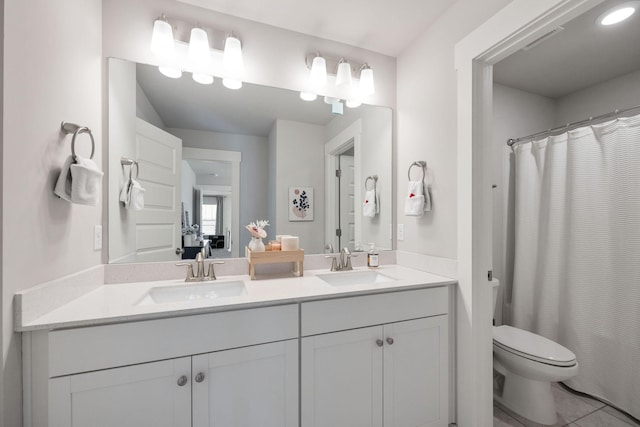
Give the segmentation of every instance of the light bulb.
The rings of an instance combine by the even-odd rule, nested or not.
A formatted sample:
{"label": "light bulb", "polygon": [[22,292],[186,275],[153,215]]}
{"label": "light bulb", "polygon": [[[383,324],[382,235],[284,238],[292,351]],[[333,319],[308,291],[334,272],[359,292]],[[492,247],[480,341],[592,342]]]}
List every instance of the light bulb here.
{"label": "light bulb", "polygon": [[349,63],[344,60],[344,58],[340,60],[338,66],[336,80],[336,86],[341,87],[350,86],[352,81],[351,74],[351,68]]}
{"label": "light bulb", "polygon": [[212,84],[214,80],[213,76],[207,74],[201,73],[192,73],[192,76],[193,80],[200,84],[206,85],[211,84]]}
{"label": "light bulb", "polygon": [[340,101],[340,99],[338,98],[326,96],[324,98],[324,102],[329,105],[334,104]]}
{"label": "light bulb", "polygon": [[191,61],[198,64],[207,64],[212,61],[208,39],[206,31],[201,28],[192,28],[191,33],[188,50],[188,56]]}
{"label": "light bulb", "polygon": [[313,60],[310,75],[310,82],[311,87],[318,89],[325,87],[327,83],[326,60],[322,57],[318,55]]}
{"label": "light bulb", "polygon": [[374,82],[373,71],[368,64],[365,64],[362,69],[360,75],[359,89],[361,97],[365,97],[371,95],[375,93],[375,87]]}
{"label": "light bulb", "polygon": [[150,49],[155,54],[163,58],[172,59],[175,57],[175,44],[174,42],[172,28],[164,16],[155,20],[153,30]]}
{"label": "light bulb", "polygon": [[359,107],[362,103],[361,99],[355,98],[354,99],[350,99],[346,100],[346,106],[349,108],[355,108]]}

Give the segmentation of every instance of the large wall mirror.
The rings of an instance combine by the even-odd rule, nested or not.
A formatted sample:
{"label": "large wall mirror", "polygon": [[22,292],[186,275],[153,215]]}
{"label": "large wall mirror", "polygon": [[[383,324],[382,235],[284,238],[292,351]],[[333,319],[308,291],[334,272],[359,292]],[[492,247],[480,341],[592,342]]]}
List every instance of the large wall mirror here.
{"label": "large wall mirror", "polygon": [[[109,179],[108,198],[109,262],[167,261],[193,257],[194,250],[203,244],[209,257],[218,258],[243,256],[250,237],[244,226],[255,220],[269,220],[267,241],[279,234],[297,235],[306,254],[324,253],[329,244],[336,251],[345,246],[353,251],[366,250],[372,245],[381,250],[392,250],[392,113],[390,108],[365,105],[336,114],[322,98],[308,103],[301,100],[298,93],[288,90],[245,83],[240,90],[228,90],[218,80],[210,85],[197,84],[187,72],[179,79],[167,78],[154,66],[109,58]],[[144,189],[144,209],[126,208],[119,196],[131,177]],[[306,192],[310,206],[305,216],[296,215],[291,208],[297,190]],[[196,223],[204,241],[193,242],[184,235]],[[363,207],[364,200],[375,189],[375,215]],[[124,159],[135,160],[138,166],[130,165]]]}

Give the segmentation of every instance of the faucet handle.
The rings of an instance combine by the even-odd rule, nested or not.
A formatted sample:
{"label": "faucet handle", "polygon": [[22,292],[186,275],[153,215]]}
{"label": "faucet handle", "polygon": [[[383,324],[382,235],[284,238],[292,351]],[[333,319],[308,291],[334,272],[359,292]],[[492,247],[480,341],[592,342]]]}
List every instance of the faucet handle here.
{"label": "faucet handle", "polygon": [[215,264],[223,264],[226,262],[222,261],[213,261],[209,263],[208,275],[209,280],[215,280],[217,279],[215,274],[214,267]]}
{"label": "faucet handle", "polygon": [[187,266],[187,274],[185,280],[185,282],[193,281],[195,277],[193,269],[193,266],[191,262],[186,263],[182,262],[184,263],[177,263],[174,265],[179,266]]}
{"label": "faucet handle", "polygon": [[332,259],[332,263],[330,271],[338,271],[339,269],[337,259],[338,258],[337,255],[325,255],[325,258],[329,259],[330,258]]}

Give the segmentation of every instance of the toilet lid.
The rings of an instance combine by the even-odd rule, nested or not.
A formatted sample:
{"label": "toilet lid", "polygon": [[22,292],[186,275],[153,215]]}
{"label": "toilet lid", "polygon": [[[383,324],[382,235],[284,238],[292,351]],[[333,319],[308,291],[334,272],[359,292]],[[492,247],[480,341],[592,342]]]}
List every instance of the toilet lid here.
{"label": "toilet lid", "polygon": [[494,343],[505,350],[539,362],[559,366],[572,366],[576,364],[576,358],[575,354],[563,346],[553,341],[539,335],[520,329],[505,325],[493,327],[493,335]]}

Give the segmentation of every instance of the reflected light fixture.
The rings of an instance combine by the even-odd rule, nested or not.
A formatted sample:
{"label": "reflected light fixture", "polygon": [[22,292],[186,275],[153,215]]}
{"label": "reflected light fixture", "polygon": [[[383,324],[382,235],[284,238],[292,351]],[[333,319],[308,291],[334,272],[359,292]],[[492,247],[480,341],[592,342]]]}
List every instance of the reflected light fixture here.
{"label": "reflected light fixture", "polygon": [[343,58],[341,58],[338,64],[336,79],[336,86],[340,88],[341,87],[347,87],[351,86],[352,81],[351,72],[351,67],[349,63]]}
{"label": "reflected light fixture", "polygon": [[212,84],[214,80],[213,76],[212,76],[208,74],[201,73],[197,73],[193,72],[192,75],[193,80],[197,82],[198,83],[205,85]]}
{"label": "reflected light fixture", "polygon": [[197,64],[207,64],[212,62],[208,38],[206,31],[200,27],[196,27],[191,30],[191,32],[188,50],[188,56],[191,61]]}
{"label": "reflected light fixture", "polygon": [[600,25],[605,26],[613,25],[621,22],[629,18],[633,15],[640,5],[640,1],[629,1],[631,2],[622,3],[600,15],[597,21]]}
{"label": "reflected light fixture", "polygon": [[319,89],[324,88],[327,84],[327,77],[326,60],[318,53],[313,59],[310,72],[309,83],[312,88]]}
{"label": "reflected light fixture", "polygon": [[356,98],[352,99],[347,99],[345,103],[345,105],[349,108],[355,108],[359,107],[362,103],[362,102],[360,99]]}
{"label": "reflected light fixture", "polygon": [[375,93],[375,86],[374,82],[373,71],[369,65],[366,62],[362,67],[360,72],[359,93],[360,97],[365,97],[371,95]]}
{"label": "reflected light fixture", "polygon": [[223,85],[229,89],[236,90],[242,88],[243,81],[239,80],[230,78],[223,78]]}
{"label": "reflected light fixture", "polygon": [[317,94],[308,92],[300,92],[300,98],[305,101],[313,101],[317,99]]}
{"label": "reflected light fixture", "polygon": [[162,58],[169,59],[173,59],[175,56],[175,46],[172,28],[168,22],[166,17],[164,14],[155,20],[153,30],[151,42],[151,51]]}
{"label": "reflected light fixture", "polygon": [[331,105],[336,103],[340,101],[340,99],[338,98],[326,96],[324,98],[324,102],[327,104]]}
{"label": "reflected light fixture", "polygon": [[167,77],[175,79],[179,78],[182,76],[182,72],[180,69],[171,67],[163,66],[159,66],[158,68],[160,72],[161,73]]}

